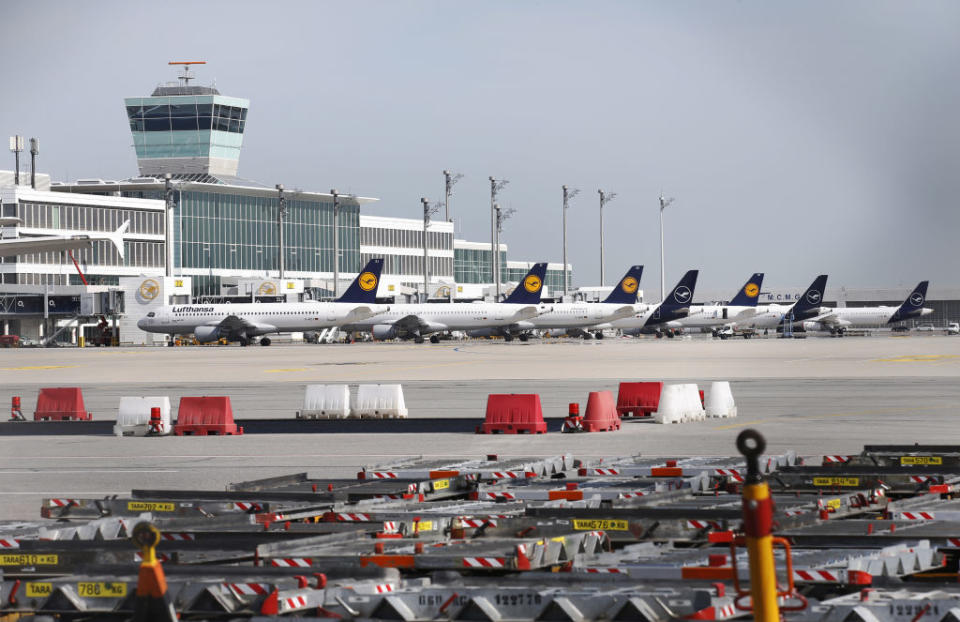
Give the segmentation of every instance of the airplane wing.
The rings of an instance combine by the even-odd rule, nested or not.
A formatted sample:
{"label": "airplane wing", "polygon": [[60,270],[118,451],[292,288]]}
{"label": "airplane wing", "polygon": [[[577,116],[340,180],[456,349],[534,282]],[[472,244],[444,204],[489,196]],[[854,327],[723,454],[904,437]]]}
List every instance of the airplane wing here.
{"label": "airplane wing", "polygon": [[629,317],[633,316],[635,313],[635,305],[630,304],[628,305],[624,305],[614,311],[614,312],[606,321],[612,321]]}
{"label": "airplane wing", "polygon": [[249,335],[254,335],[278,332],[276,327],[268,324],[254,323],[234,315],[230,315],[219,321],[212,320],[205,325],[215,327],[225,334],[236,335],[242,333],[246,333]]}
{"label": "airplane wing", "polygon": [[354,322],[359,322],[389,311],[389,306],[385,305],[358,305],[349,311],[344,318],[344,323],[348,324]]}
{"label": "airplane wing", "polygon": [[92,246],[93,241],[108,240],[115,246],[121,258],[124,258],[124,250],[123,235],[129,226],[129,220],[123,223],[115,232],[101,234],[83,234],[67,236],[55,236],[25,237],[0,240],[0,257],[21,255],[44,252],[52,252],[76,249]]}
{"label": "airplane wing", "polygon": [[829,326],[839,325],[842,323],[840,317],[832,310],[809,319],[805,321],[816,322]]}
{"label": "airplane wing", "polygon": [[449,330],[446,325],[433,322],[428,322],[416,315],[410,314],[395,321],[392,325],[399,334],[424,334]]}
{"label": "airplane wing", "polygon": [[550,312],[553,308],[552,306],[534,305],[524,305],[514,312],[510,319],[512,322],[526,320]]}

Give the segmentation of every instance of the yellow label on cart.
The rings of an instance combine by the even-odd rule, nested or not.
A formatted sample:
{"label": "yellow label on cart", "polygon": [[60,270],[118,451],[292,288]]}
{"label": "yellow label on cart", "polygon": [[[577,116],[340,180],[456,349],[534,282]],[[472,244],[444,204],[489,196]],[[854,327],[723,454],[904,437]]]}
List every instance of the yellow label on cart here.
{"label": "yellow label on cart", "polygon": [[830,499],[825,502],[826,508],[837,510],[842,506],[842,500],[838,498],[833,498],[835,499]]}
{"label": "yellow label on cart", "polygon": [[904,466],[909,465],[943,465],[943,458],[939,456],[902,456],[900,459],[900,464]]}
{"label": "yellow label on cart", "polygon": [[625,531],[629,529],[629,523],[625,520],[584,519],[573,519],[573,525],[575,530],[612,530]]}
{"label": "yellow label on cart", "polygon": [[433,490],[437,490],[448,489],[450,486],[450,479],[444,479],[442,480],[437,480],[433,481]]}
{"label": "yellow label on cart", "polygon": [[54,554],[2,554],[0,557],[0,566],[17,566],[40,565],[58,565],[59,561],[58,555]]}
{"label": "yellow label on cart", "polygon": [[42,598],[50,596],[52,593],[52,583],[26,583],[26,596],[29,598]]}
{"label": "yellow label on cart", "polygon": [[108,598],[121,598],[127,596],[127,587],[126,583],[120,582],[81,582],[77,584],[77,594],[81,597]]}
{"label": "yellow label on cart", "polygon": [[828,487],[832,486],[853,487],[860,485],[860,478],[856,477],[813,477],[813,486],[819,486]]}
{"label": "yellow label on cart", "polygon": [[435,528],[432,521],[424,521],[422,520],[417,523],[418,527],[417,528],[418,532],[431,531]]}
{"label": "yellow label on cart", "polygon": [[130,511],[146,511],[169,512],[175,511],[176,507],[174,503],[162,502],[144,502],[132,501],[127,503],[127,509]]}

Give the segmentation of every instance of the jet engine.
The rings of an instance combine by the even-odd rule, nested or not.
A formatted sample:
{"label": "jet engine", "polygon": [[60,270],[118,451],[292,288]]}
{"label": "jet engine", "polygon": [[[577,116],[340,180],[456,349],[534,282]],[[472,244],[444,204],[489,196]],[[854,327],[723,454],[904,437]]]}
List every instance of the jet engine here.
{"label": "jet engine", "polygon": [[194,330],[194,334],[197,340],[201,343],[206,343],[218,341],[221,337],[219,327],[213,326],[199,326]]}
{"label": "jet engine", "polygon": [[398,337],[398,332],[394,326],[387,324],[379,324],[373,326],[371,331],[374,338],[378,340],[386,340],[393,339]]}

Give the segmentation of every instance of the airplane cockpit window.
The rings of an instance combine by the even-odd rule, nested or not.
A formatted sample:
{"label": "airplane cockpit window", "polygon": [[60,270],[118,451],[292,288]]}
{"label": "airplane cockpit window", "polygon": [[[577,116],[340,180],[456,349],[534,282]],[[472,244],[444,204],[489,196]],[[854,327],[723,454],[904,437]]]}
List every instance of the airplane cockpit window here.
{"label": "airplane cockpit window", "polygon": [[155,317],[155,312],[152,312],[152,311],[147,314],[147,317]]}

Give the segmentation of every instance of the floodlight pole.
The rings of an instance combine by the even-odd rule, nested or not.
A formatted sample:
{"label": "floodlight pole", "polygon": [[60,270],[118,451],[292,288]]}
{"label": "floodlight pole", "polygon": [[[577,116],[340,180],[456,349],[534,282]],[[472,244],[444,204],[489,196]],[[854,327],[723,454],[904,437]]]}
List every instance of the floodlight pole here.
{"label": "floodlight pole", "polygon": [[32,137],[30,140],[31,168],[31,188],[36,190],[36,181],[35,177],[36,169],[36,158],[39,152],[38,139]]}
{"label": "floodlight pole", "polygon": [[612,200],[616,197],[616,193],[606,194],[602,189],[598,190],[600,201],[600,282],[601,288],[605,283],[605,263],[604,240],[604,232],[603,209],[604,205]]}
{"label": "floodlight pole", "polygon": [[422,302],[426,303],[428,299],[428,284],[429,280],[428,261],[428,229],[430,221],[430,206],[429,202],[426,198],[421,197],[421,201],[423,209],[423,264],[424,292]]}
{"label": "floodlight pole", "polygon": [[660,254],[661,282],[661,294],[660,298],[661,302],[664,300],[665,292],[665,279],[664,256],[664,238],[663,217],[664,209],[673,202],[674,198],[666,198],[661,195],[659,198],[660,208]]}
{"label": "floodlight pole", "polygon": [[451,220],[449,205],[450,198],[452,194],[452,187],[464,176],[461,174],[452,174],[449,170],[444,170],[443,174],[445,178],[445,199],[444,203],[445,209],[445,220],[450,222]]}
{"label": "floodlight pole", "polygon": [[165,276],[169,277],[173,277],[173,235],[174,193],[171,173],[164,173],[164,180],[165,216]]}
{"label": "floodlight pole", "polygon": [[333,271],[334,276],[333,291],[335,299],[339,297],[338,285],[339,273],[339,241],[338,237],[339,203],[339,192],[335,189],[331,189],[330,193],[333,197],[333,240],[334,244]]}
{"label": "floodlight pole", "polygon": [[571,189],[564,185],[562,186],[563,194],[563,202],[562,225],[563,232],[562,236],[563,252],[563,294],[565,298],[568,294],[569,284],[569,277],[567,267],[567,234],[566,217],[569,204],[569,199],[575,196],[580,191],[577,189]]}
{"label": "floodlight pole", "polygon": [[498,180],[490,175],[489,180],[491,185],[491,268],[492,278],[495,284],[495,300],[499,302],[500,296],[501,284],[499,260],[499,245],[496,240],[496,200],[498,193],[509,181],[507,180]]}
{"label": "floodlight pole", "polygon": [[276,188],[278,192],[278,208],[277,217],[278,239],[278,279],[282,281],[284,279],[285,267],[284,223],[284,219],[286,212],[286,201],[284,192],[284,188],[282,184],[277,184]]}
{"label": "floodlight pole", "polygon": [[15,185],[19,185],[19,155],[23,148],[24,142],[22,136],[17,135],[10,137],[9,148],[15,155]]}

